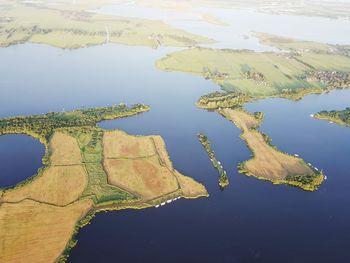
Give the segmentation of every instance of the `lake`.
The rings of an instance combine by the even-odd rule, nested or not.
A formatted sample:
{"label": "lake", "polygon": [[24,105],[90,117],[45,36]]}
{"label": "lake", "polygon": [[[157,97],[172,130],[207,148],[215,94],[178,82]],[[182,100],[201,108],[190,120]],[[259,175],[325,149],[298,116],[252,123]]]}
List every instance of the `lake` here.
{"label": "lake", "polygon": [[[103,106],[121,102],[150,104],[151,112],[124,119],[102,122],[101,127],[108,129],[122,129],[129,133],[142,135],[159,134],[164,138],[172,161],[178,171],[203,183],[208,189],[210,197],[194,200],[181,200],[157,209],[127,210],[97,214],[90,224],[82,229],[77,236],[78,244],[71,252],[69,262],[245,262],[350,262],[348,250],[350,242],[350,195],[348,189],[350,182],[350,129],[310,118],[310,114],[321,110],[342,109],[349,106],[350,90],[341,90],[322,95],[310,95],[298,102],[281,99],[267,99],[246,105],[247,110],[265,112],[265,119],[260,130],[272,137],[272,143],[280,149],[292,154],[297,153],[308,162],[323,170],[328,178],[317,192],[310,193],[290,186],[276,185],[237,173],[237,164],[251,157],[251,153],[239,136],[240,130],[218,114],[199,109],[193,104],[202,95],[220,88],[198,76],[181,73],[169,73],[158,71],[154,65],[156,60],[177,49],[163,48],[156,50],[140,47],[131,47],[116,45],[106,45],[75,50],[62,50],[42,45],[26,44],[0,49],[0,58],[7,63],[0,63],[1,78],[0,117],[28,115],[86,107]],[[11,186],[33,175],[40,166],[40,160],[43,154],[43,146],[37,141],[26,136],[2,136],[0,140],[1,187]],[[218,188],[218,174],[195,135],[199,132],[206,134],[211,142],[216,155],[227,171],[230,181],[230,186],[223,191]]]}
{"label": "lake", "polygon": [[[254,32],[264,32],[281,36],[319,42],[334,44],[349,44],[350,27],[350,23],[340,20],[321,17],[316,17],[285,15],[277,15],[262,13],[252,10],[244,10],[225,8],[193,8],[188,10],[184,10],[153,8],[130,3],[110,6],[106,6],[94,11],[96,13],[120,16],[136,17],[141,18],[159,20],[192,33],[212,38],[218,41],[217,43],[203,46],[217,48],[250,49],[260,51],[270,51],[275,49],[259,43],[258,39],[251,35]],[[202,14],[208,14],[218,19],[226,25],[218,25],[209,23],[202,19]]]}

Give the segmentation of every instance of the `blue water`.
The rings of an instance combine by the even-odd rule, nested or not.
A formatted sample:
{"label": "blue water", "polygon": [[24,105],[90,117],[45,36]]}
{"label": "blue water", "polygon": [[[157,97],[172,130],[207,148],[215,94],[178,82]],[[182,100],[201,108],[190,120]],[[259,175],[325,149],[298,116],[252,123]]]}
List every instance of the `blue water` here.
{"label": "blue water", "polygon": [[[166,138],[168,149],[176,168],[182,172],[199,180],[208,187],[210,198],[193,201],[182,201],[160,209],[148,209],[140,211],[123,211],[98,215],[90,226],[81,230],[78,236],[79,244],[72,252],[70,262],[81,262],[108,261],[114,258],[126,262],[312,262],[347,262],[350,258],[347,251],[350,243],[350,231],[348,227],[350,198],[348,189],[350,164],[348,160],[350,153],[350,129],[309,118],[310,114],[323,109],[340,109],[346,107],[350,96],[350,91],[338,91],[327,95],[312,95],[299,102],[277,99],[266,100],[247,105],[248,110],[266,112],[266,117],[261,130],[271,136],[274,144],[281,149],[290,153],[297,153],[324,171],[328,178],[319,191],[311,193],[287,186],[275,186],[267,182],[260,181],[237,174],[236,165],[251,154],[241,142],[237,141],[238,132],[232,125],[232,129],[226,127],[226,121],[212,113],[206,113],[210,125],[209,129],[205,129],[206,120],[201,121],[197,119],[193,125],[189,120],[185,126],[171,131],[165,126],[160,133]],[[216,173],[211,167],[207,157],[188,126],[207,133],[219,158],[223,160],[224,165],[229,171],[231,185],[222,192],[217,188]],[[134,134],[150,133],[147,119],[152,117],[145,115],[130,119],[103,123],[103,128],[120,128]],[[187,133],[184,138],[175,133]]]}
{"label": "blue water", "polygon": [[45,147],[36,140],[28,136],[22,135],[7,135],[3,136],[0,136],[0,187],[9,187],[13,186],[27,178],[36,174],[38,168],[42,166],[41,160],[43,156],[45,151]]}
{"label": "blue water", "polygon": [[[167,53],[169,49],[153,50],[144,48],[109,45],[71,51],[64,51],[40,45],[22,45],[0,50],[0,57],[7,61],[7,65],[0,64],[1,79],[0,116],[26,115],[84,107],[100,106],[124,101],[129,104],[137,102],[146,103],[153,107],[150,112],[129,118],[101,123],[102,127],[108,129],[121,129],[133,134],[161,134],[165,140],[171,158],[177,170],[203,183],[208,189],[210,197],[194,200],[181,200],[161,208],[100,213],[78,233],[78,246],[72,250],[69,262],[276,262],[349,262],[350,227],[350,195],[348,190],[350,176],[350,129],[310,118],[310,114],[323,109],[341,109],[349,106],[350,91],[338,91],[325,95],[311,95],[297,102],[280,99],[263,100],[246,106],[248,110],[265,112],[266,117],[261,129],[271,137],[274,145],[287,152],[298,154],[325,172],[329,178],[317,192],[310,193],[289,186],[277,185],[244,176],[237,173],[237,165],[250,157],[251,153],[239,137],[240,131],[229,122],[217,114],[196,108],[194,102],[205,93],[219,88],[198,76],[157,71],[153,62]],[[30,139],[28,145],[20,140],[20,136],[0,136],[0,151],[9,161],[1,163],[2,169],[12,169],[15,180],[11,182],[6,172],[4,180],[13,185],[24,179],[18,174],[31,176],[38,166],[30,155],[21,156],[33,165],[19,171],[14,168],[22,163],[14,163],[8,154],[13,144],[17,142],[19,152],[28,152],[40,158],[42,146],[36,141]],[[228,172],[231,185],[222,192],[218,186],[218,175],[196,137],[196,132],[203,132],[208,136],[218,157]]]}

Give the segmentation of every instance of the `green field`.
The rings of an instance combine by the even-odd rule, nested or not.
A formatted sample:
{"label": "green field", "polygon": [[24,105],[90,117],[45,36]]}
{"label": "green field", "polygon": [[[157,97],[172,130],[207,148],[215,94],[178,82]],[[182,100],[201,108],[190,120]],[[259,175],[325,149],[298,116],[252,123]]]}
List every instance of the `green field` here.
{"label": "green field", "polygon": [[[201,75],[207,79],[221,86],[223,90],[236,92],[256,97],[269,97],[276,96],[293,98],[297,99],[308,93],[321,92],[328,89],[333,88],[345,87],[350,83],[349,78],[345,80],[337,87],[338,82],[332,79],[326,83],[320,79],[311,80],[306,77],[315,73],[325,73],[334,72],[348,74],[350,71],[350,58],[337,51],[332,53],[324,50],[325,46],[322,44],[315,45],[313,49],[298,50],[298,52],[257,52],[246,50],[212,49],[206,48],[193,48],[173,53],[157,61],[156,65],[160,69],[166,71],[175,71],[186,72]],[[294,41],[288,42],[285,38],[283,44],[286,46],[291,42],[294,46]],[[299,43],[299,47],[306,47]],[[284,39],[280,37],[280,42]]]}
{"label": "green field", "polygon": [[88,183],[87,187],[82,194],[82,197],[91,197],[94,201],[96,205],[106,205],[114,202],[127,201],[135,199],[136,201],[137,197],[117,187],[112,185],[107,182],[107,176],[103,167],[103,146],[102,144],[103,130],[99,128],[85,128],[70,128],[62,131],[76,138],[82,154],[82,162],[84,163],[88,177]]}
{"label": "green field", "polygon": [[266,45],[273,46],[282,50],[291,50],[295,51],[312,50],[316,50],[327,51],[331,50],[332,46],[324,43],[319,43],[315,42],[296,39],[294,39],[283,37],[271,34],[259,32],[254,32],[254,36],[258,38],[260,42]]}
{"label": "green field", "polygon": [[26,42],[47,44],[55,47],[64,48],[77,48],[106,43],[114,43],[130,45],[138,45],[156,48],[159,46],[168,46],[181,47],[192,46],[201,43],[211,43],[213,40],[186,32],[168,25],[161,21],[100,15],[85,11],[89,8],[97,8],[99,4],[88,3],[73,6],[69,3],[47,4],[45,2],[34,5],[12,1],[8,1],[7,4],[3,4],[0,9],[0,46],[6,47],[7,46]]}
{"label": "green field", "polygon": [[[115,106],[76,110],[42,115],[12,117],[0,120],[0,135],[11,134],[25,134],[39,139],[46,147],[43,165],[36,174],[12,187],[0,190],[0,226],[5,230],[0,233],[0,244],[8,244],[0,247],[0,262],[66,262],[70,250],[76,243],[74,237],[79,229],[88,223],[96,212],[102,211],[126,209],[140,209],[154,206],[159,207],[164,202],[172,202],[176,197],[197,198],[209,195],[204,186],[178,172],[173,168],[163,141],[160,136],[146,137],[128,135],[120,131],[106,131],[97,126],[99,121],[125,117],[148,111],[148,106],[139,103],[129,108],[124,103]],[[120,147],[118,157],[106,157],[108,151],[114,150],[116,145]],[[142,153],[151,149],[153,164]],[[132,169],[126,170],[119,164],[130,161]],[[130,186],[129,178],[130,174],[132,179]],[[147,195],[148,190],[152,195]]]}

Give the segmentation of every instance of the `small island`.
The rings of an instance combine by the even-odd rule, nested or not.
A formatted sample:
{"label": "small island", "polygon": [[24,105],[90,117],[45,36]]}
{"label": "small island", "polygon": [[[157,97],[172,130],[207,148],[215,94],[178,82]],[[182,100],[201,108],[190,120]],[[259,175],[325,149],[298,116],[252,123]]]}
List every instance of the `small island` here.
{"label": "small island", "polygon": [[98,127],[97,123],[104,120],[126,117],[148,111],[149,107],[140,103],[128,108],[124,103],[116,106],[78,110],[34,116],[8,118],[0,120],[0,135],[11,134],[26,134],[38,139],[45,145],[46,151],[43,161],[43,166],[36,175],[12,188],[0,189],[0,262],[66,262],[70,250],[76,243],[74,237],[79,229],[87,224],[98,211],[129,209],[140,209],[150,207],[161,207],[180,198],[195,198],[208,196],[205,187],[199,183],[175,170],[169,158],[163,139],[159,136],[134,136],[118,130],[107,131]]}
{"label": "small island", "polygon": [[229,180],[227,174],[222,165],[216,158],[215,154],[211,146],[210,142],[207,137],[203,134],[202,133],[198,133],[197,136],[200,142],[206,151],[213,165],[218,171],[220,175],[219,180],[219,185],[221,189],[223,189],[229,185]]}
{"label": "small island", "polygon": [[334,110],[330,111],[321,111],[313,115],[311,115],[315,118],[322,120],[326,120],[330,122],[345,126],[350,127],[350,107],[349,107],[344,110],[340,110],[338,111]]}

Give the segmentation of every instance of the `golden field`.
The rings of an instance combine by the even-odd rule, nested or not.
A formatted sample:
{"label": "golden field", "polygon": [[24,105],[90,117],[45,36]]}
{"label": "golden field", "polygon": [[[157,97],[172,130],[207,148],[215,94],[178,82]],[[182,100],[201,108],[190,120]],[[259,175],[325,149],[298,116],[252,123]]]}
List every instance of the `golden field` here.
{"label": "golden field", "polygon": [[100,209],[111,209],[144,208],[153,206],[170,198],[180,197],[191,198],[207,196],[207,192],[204,186],[174,170],[165,148],[165,144],[160,136],[132,136],[120,131],[104,131],[98,128],[85,128],[78,128],[58,129],[51,137],[48,143],[49,161],[47,166],[41,169],[37,175],[11,189],[0,190],[0,262],[17,262],[21,263],[65,261],[69,250],[74,246],[73,237],[85,216],[93,214]]}
{"label": "golden field", "polygon": [[[241,164],[240,170],[244,173],[261,179],[269,180],[276,183],[286,183],[298,186],[306,190],[315,190],[319,184],[321,184],[323,180],[323,175],[317,173],[299,157],[289,155],[278,150],[278,149],[271,145],[268,137],[257,130],[260,125],[260,120],[256,119],[254,115],[241,109],[233,109],[227,108],[217,111],[222,115],[233,123],[242,130],[241,138],[246,142],[248,147],[253,153],[253,158]],[[288,179],[294,176],[301,177],[312,177],[313,181],[308,184],[303,185],[298,182]]]}

